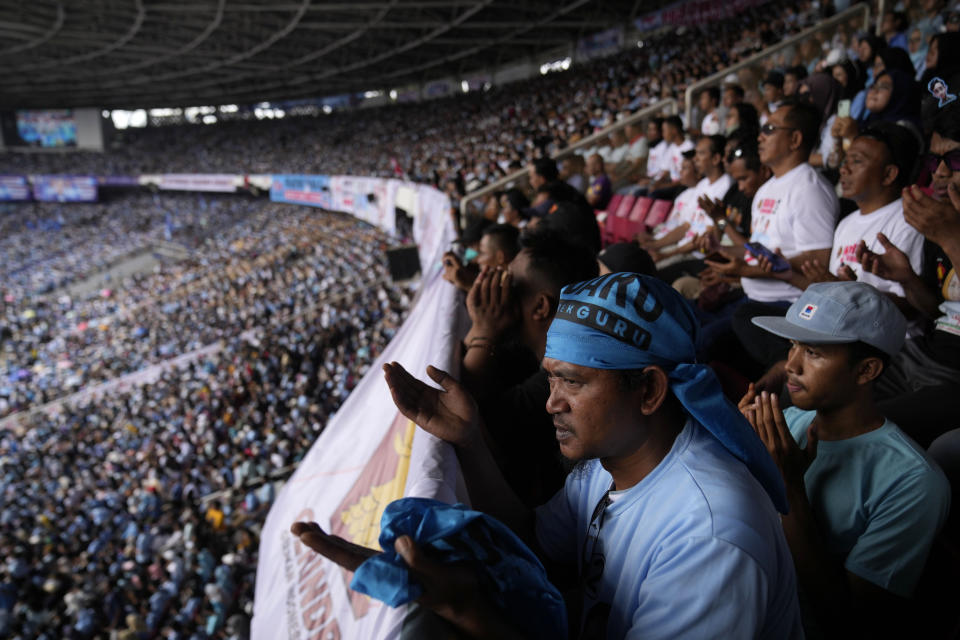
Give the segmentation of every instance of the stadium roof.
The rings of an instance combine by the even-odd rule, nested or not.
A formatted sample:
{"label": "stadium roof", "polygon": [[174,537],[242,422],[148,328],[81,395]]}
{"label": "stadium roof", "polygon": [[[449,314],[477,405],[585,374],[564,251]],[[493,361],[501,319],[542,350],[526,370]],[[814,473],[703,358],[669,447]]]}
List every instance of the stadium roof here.
{"label": "stadium roof", "polygon": [[627,24],[642,11],[661,3],[648,0],[309,0],[290,1],[180,0],[3,0],[0,11],[0,108],[69,107],[135,108],[252,102],[320,96],[394,87],[498,67],[531,54],[544,52],[617,24]]}

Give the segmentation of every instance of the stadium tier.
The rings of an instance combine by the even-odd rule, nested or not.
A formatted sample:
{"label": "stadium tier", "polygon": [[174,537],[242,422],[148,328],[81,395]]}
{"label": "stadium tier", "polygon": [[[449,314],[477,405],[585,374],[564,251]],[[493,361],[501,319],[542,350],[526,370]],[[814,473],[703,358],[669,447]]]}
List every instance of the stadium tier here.
{"label": "stadium tier", "polygon": [[[362,91],[331,66],[330,97],[284,99],[271,84],[242,81],[304,53],[301,28],[327,37],[363,8],[306,3],[270,46],[208,62],[225,67],[220,84],[174,65],[156,78],[190,78],[142,90],[153,101],[169,90],[174,103],[140,104],[127,72],[156,63],[117,60],[116,78],[82,84],[83,70],[68,38],[103,23],[70,23],[65,8],[42,3],[11,18],[10,74],[0,108],[0,638],[148,640],[523,638],[957,637],[960,632],[960,524],[950,498],[960,479],[960,278],[960,4],[932,0],[895,6],[788,0],[634,6],[623,24],[607,24],[613,4],[543,8],[523,3],[508,36],[497,6],[417,1],[375,29],[398,38],[381,71],[407,80]],[[450,24],[462,51],[532,47],[523,62],[477,71],[464,62],[462,77],[400,76],[410,64],[433,68],[409,31],[442,10],[466,11]],[[247,12],[270,23],[290,6],[145,4],[135,25],[167,15],[200,34],[167,61],[186,54],[216,30],[187,18],[211,10],[239,38]],[[53,78],[78,73],[76,106],[52,93]],[[68,32],[35,39],[50,15]],[[117,102],[102,113],[85,96],[108,97],[113,86]],[[277,71],[278,87],[318,81]],[[455,49],[430,54],[451,74]],[[310,12],[333,12],[329,21],[295,22]],[[183,92],[195,90],[209,107],[189,107]],[[541,25],[535,47],[523,26]]]}

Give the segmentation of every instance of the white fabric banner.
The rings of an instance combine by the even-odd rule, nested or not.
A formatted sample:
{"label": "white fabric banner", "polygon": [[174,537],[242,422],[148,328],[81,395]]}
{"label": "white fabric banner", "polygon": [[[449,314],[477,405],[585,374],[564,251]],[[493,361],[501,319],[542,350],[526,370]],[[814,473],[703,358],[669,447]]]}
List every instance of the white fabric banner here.
{"label": "white fabric banner", "polygon": [[141,176],[141,182],[154,183],[162,190],[176,190],[210,192],[233,192],[244,185],[243,175],[223,174],[162,174],[154,176]]}
{"label": "white fabric banner", "polygon": [[[423,272],[421,296],[396,336],[324,430],[278,496],[262,529],[251,632],[253,640],[402,639],[407,606],[394,609],[349,590],[352,575],[301,544],[288,530],[295,521],[315,521],[326,530],[358,544],[378,549],[379,525],[384,507],[402,496],[435,498],[450,503],[466,500],[452,447],[421,430],[397,412],[383,378],[381,364],[396,360],[422,379],[429,363],[454,372],[459,359],[455,347],[465,327],[465,318],[455,290],[440,278],[440,270],[432,267],[454,236],[447,212],[450,204],[445,195],[430,188],[439,197],[423,192],[420,199],[427,206],[419,211],[416,220],[433,219],[433,223],[421,222]],[[338,184],[335,176],[332,181],[335,202],[345,205],[356,187],[365,190],[372,185],[357,183]],[[397,187],[384,184],[384,205],[394,199],[385,195]],[[366,209],[363,215],[372,216],[372,209]]]}

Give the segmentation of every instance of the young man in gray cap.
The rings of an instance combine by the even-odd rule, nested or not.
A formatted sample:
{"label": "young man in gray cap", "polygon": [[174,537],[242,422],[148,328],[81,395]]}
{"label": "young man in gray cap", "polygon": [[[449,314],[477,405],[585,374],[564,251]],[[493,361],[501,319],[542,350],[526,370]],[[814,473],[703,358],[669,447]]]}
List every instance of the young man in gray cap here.
{"label": "young man in gray cap", "polygon": [[809,633],[812,625],[829,636],[888,637],[897,622],[904,619],[904,606],[919,581],[930,547],[949,511],[950,489],[944,474],[919,446],[879,412],[873,398],[872,385],[904,342],[906,320],[889,298],[871,286],[857,281],[811,284],[783,317],[763,316],[752,319],[755,324],[792,342],[786,366],[787,386],[793,406],[781,412],[776,395],[756,394],[752,386],[739,407],[758,432],[783,474],[791,510],[782,520],[795,562]]}

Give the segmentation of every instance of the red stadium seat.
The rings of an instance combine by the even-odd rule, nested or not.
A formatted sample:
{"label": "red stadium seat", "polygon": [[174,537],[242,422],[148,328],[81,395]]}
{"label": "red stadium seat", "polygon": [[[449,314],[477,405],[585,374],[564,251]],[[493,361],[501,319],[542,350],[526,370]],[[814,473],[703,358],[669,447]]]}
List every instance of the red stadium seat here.
{"label": "red stadium seat", "polygon": [[603,244],[609,243],[614,234],[614,224],[615,214],[624,196],[620,194],[614,194],[603,212],[605,216],[604,222],[601,226],[601,236]]}
{"label": "red stadium seat", "polygon": [[653,198],[645,197],[639,197],[636,201],[628,217],[626,232],[623,240],[633,240],[644,228],[645,220],[654,202]]}
{"label": "red stadium seat", "polygon": [[[628,195],[623,197],[613,215],[612,233],[609,238],[609,242],[619,242],[627,231],[628,219],[634,205],[636,198],[632,195]],[[611,229],[609,224],[607,229]]]}
{"label": "red stadium seat", "polygon": [[667,200],[656,200],[653,204],[643,224],[648,228],[652,228],[663,222],[667,217],[672,209],[673,203]]}

